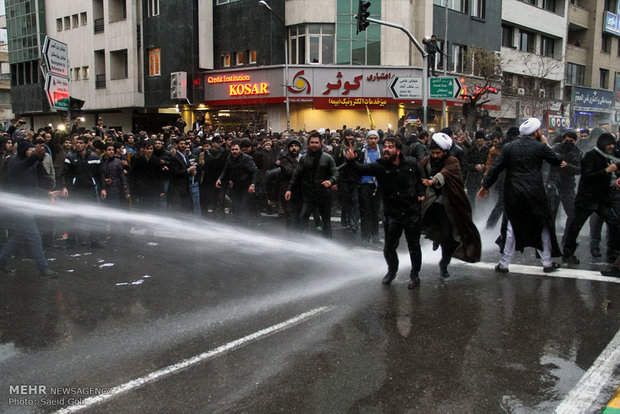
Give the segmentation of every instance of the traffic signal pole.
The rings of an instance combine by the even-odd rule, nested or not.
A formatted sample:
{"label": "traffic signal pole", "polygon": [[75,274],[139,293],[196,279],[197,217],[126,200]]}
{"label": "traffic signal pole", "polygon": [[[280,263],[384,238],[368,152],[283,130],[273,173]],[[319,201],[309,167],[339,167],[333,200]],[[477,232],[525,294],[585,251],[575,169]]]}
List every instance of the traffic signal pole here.
{"label": "traffic signal pole", "polygon": [[405,33],[423,57],[423,78],[422,82],[423,94],[423,128],[427,130],[428,104],[428,97],[429,93],[428,80],[428,54],[419,43],[407,29],[400,25],[368,17],[365,19],[370,22],[398,29]]}

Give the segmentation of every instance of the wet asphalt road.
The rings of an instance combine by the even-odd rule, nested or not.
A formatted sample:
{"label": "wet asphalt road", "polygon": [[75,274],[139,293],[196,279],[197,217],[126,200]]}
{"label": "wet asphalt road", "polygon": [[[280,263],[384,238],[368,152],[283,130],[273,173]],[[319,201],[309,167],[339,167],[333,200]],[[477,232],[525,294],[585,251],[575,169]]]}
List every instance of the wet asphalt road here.
{"label": "wet asphalt road", "polygon": [[[493,246],[486,249],[482,265],[474,266],[456,262],[450,267],[452,277],[444,281],[437,276],[437,253],[425,247],[420,289],[407,290],[408,269],[404,263],[398,278],[389,289],[379,283],[385,269],[380,249],[357,250],[336,223],[336,238],[342,246],[334,254],[302,253],[303,248],[231,241],[216,230],[199,240],[178,240],[170,234],[141,235],[139,231],[101,250],[83,246],[47,251],[52,267],[61,273],[56,280],[42,280],[35,275],[33,262],[14,259],[17,275],[0,277],[0,412],[52,412],[73,403],[84,412],[128,413],[217,413],[511,413],[554,412],[617,334],[620,327],[620,283],[516,273],[497,275],[492,270],[498,255]],[[97,405],[83,399],[101,393],[49,395],[53,387],[103,387],[108,397]],[[620,367],[615,367],[590,412],[599,412],[620,384]],[[42,385],[47,393],[16,393],[15,385]],[[515,261],[534,266],[531,273],[541,273],[531,251]],[[314,314],[271,332],[273,326],[314,310]],[[184,367],[175,364],[201,354],[205,357]],[[304,242],[308,248],[325,246],[319,238]],[[585,263],[578,268],[598,270],[602,265]],[[268,332],[254,339],[247,336],[262,330]],[[217,349],[240,339],[236,347]],[[113,389],[138,378],[125,389]],[[156,372],[157,379],[145,380]]]}

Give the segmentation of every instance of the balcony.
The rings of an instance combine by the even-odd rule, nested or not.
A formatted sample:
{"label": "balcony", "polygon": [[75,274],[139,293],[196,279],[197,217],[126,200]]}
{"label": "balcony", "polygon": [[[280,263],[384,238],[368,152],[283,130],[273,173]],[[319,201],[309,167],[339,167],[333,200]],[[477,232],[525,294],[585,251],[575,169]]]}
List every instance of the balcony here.
{"label": "balcony", "polygon": [[96,75],[95,88],[98,89],[105,89],[106,87],[106,75],[104,74],[98,74],[100,75]]}
{"label": "balcony", "polygon": [[95,34],[104,32],[104,18],[97,18],[99,19],[94,19],[94,32]]}
{"label": "balcony", "polygon": [[585,66],[587,63],[587,49],[582,47],[577,46],[570,44],[566,44],[566,61]]}
{"label": "balcony", "polygon": [[569,28],[573,29],[588,29],[589,25],[589,11],[581,7],[570,4],[569,5],[568,19],[569,21]]}

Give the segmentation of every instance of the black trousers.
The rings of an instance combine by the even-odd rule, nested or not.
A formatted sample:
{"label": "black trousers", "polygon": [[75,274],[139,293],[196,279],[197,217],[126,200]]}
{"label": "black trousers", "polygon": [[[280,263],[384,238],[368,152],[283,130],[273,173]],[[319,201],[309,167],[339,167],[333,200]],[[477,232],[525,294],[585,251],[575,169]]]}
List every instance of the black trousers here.
{"label": "black trousers", "polygon": [[[573,255],[576,249],[577,245],[576,241],[581,229],[586,221],[592,213],[596,212],[610,228],[617,230],[620,226],[620,217],[615,207],[610,203],[606,203],[600,204],[597,210],[576,206],[573,218],[568,225],[563,238],[564,239],[563,254],[565,256],[569,256]],[[614,239],[612,242],[614,249],[618,249],[618,241],[616,239],[619,232],[614,230],[612,233]]]}
{"label": "black trousers", "polygon": [[364,241],[369,241],[372,239],[378,239],[379,227],[380,196],[377,188],[374,183],[364,183],[366,184],[361,184],[358,190],[361,225],[361,239]]}
{"label": "black trousers", "polygon": [[388,266],[388,272],[394,274],[398,271],[399,263],[397,249],[401,235],[404,231],[408,247],[412,269],[411,273],[417,275],[421,269],[422,255],[420,246],[421,224],[421,218],[419,214],[406,217],[392,217],[386,216],[384,219],[385,243],[384,248],[384,256]]}
{"label": "black trousers", "polygon": [[308,226],[310,216],[312,215],[315,209],[318,209],[322,222],[322,233],[324,238],[332,238],[331,219],[331,196],[330,192],[326,191],[321,197],[309,198],[305,198],[302,204],[300,216],[300,231],[306,231]]}

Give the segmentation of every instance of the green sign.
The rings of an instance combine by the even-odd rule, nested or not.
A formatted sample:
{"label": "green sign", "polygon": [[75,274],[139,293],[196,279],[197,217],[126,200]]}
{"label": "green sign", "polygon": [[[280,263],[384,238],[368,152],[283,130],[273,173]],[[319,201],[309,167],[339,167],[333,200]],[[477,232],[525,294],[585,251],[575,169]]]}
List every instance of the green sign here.
{"label": "green sign", "polygon": [[439,98],[444,99],[457,98],[461,92],[462,86],[460,83],[458,78],[454,77],[430,77],[430,89],[429,98]]}

